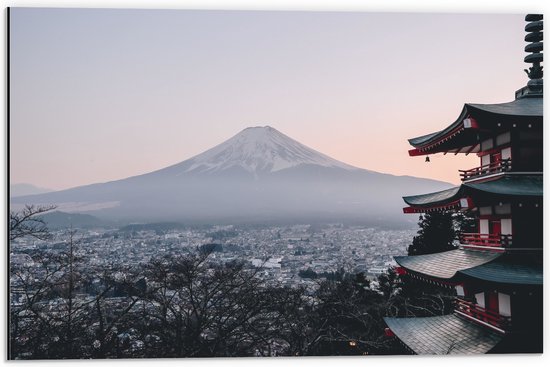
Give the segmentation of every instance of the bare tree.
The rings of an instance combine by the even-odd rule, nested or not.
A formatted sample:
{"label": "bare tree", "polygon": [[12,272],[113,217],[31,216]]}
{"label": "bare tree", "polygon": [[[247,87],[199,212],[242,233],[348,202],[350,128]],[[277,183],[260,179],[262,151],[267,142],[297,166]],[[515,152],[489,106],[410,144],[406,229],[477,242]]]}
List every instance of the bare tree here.
{"label": "bare tree", "polygon": [[55,209],[57,207],[53,205],[44,206],[26,205],[20,212],[10,211],[10,219],[9,236],[10,242],[16,239],[28,236],[43,240],[50,238],[50,233],[44,221],[40,216],[40,215]]}
{"label": "bare tree", "polygon": [[382,294],[370,289],[370,283],[362,273],[356,274],[343,274],[341,280],[322,282],[316,296],[318,300],[315,309],[318,322],[315,326],[317,336],[309,343],[307,353],[315,355],[364,354],[369,354],[385,348],[386,341],[383,337],[383,324],[381,316],[384,311],[382,306],[384,298]]}
{"label": "bare tree", "polygon": [[10,305],[10,358],[44,359],[49,358],[83,358],[90,357],[93,349],[92,344],[97,338],[94,334],[92,325],[96,323],[98,316],[94,311],[105,297],[108,291],[113,288],[113,284],[108,284],[93,295],[83,292],[86,283],[91,283],[92,274],[86,274],[82,266],[81,260],[76,254],[75,231],[71,230],[67,234],[66,249],[58,253],[36,253],[28,264],[17,264],[10,267],[12,288],[12,297],[14,301]]}
{"label": "bare tree", "polygon": [[145,273],[148,278],[145,311],[142,318],[147,333],[144,337],[147,356],[183,357],[230,356],[243,356],[268,351],[276,335],[275,320],[279,314],[273,304],[273,296],[263,282],[257,275],[258,269],[247,268],[243,262],[234,262],[219,264],[209,260],[209,254],[202,252],[196,254],[156,260],[149,264]]}
{"label": "bare tree", "polygon": [[[82,314],[75,298],[75,289],[80,277],[75,268],[74,230],[68,233],[67,250],[60,253],[40,253],[33,256],[31,264],[22,266],[18,264],[10,267],[11,272],[12,294],[17,291],[20,295],[17,303],[11,303],[12,340],[11,353],[12,357],[17,357],[19,353],[26,353],[35,358],[63,357],[60,351],[69,355],[73,352],[73,337],[75,333],[75,325]],[[41,237],[45,232],[39,229]],[[30,208],[27,214],[35,210]]]}

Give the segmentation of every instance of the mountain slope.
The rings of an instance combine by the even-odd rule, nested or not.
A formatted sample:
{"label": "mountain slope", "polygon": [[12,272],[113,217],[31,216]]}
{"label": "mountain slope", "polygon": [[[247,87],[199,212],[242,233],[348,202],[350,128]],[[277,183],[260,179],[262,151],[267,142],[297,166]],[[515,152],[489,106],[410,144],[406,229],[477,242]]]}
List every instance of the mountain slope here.
{"label": "mountain slope", "polygon": [[101,220],[91,215],[85,214],[71,213],[67,213],[59,211],[55,211],[39,216],[47,225],[50,228],[60,229],[74,227],[74,228],[93,227],[98,227],[102,225]]}
{"label": "mountain slope", "polygon": [[246,128],[236,135],[222,143],[200,154],[180,163],[152,173],[157,174],[163,173],[180,175],[189,174],[214,174],[226,171],[247,172],[255,176],[267,174],[302,165],[314,165],[324,167],[340,168],[348,170],[356,170],[359,169],[334,159],[310,148],[283,134],[270,126]]}
{"label": "mountain slope", "polygon": [[144,220],[233,221],[306,220],[310,219],[331,220],[376,218],[380,220],[410,220],[400,215],[402,205],[401,196],[410,194],[440,190],[450,187],[447,183],[411,177],[383,174],[354,167],[334,159],[305,146],[270,127],[246,128],[235,136],[213,148],[182,162],[157,171],[121,180],[84,186],[52,193],[11,199],[12,205],[27,203],[51,203],[59,205],[61,211],[95,211],[94,215],[119,219]]}
{"label": "mountain slope", "polygon": [[32,195],[46,193],[54,190],[39,187],[26,183],[19,183],[17,184],[10,184],[10,197],[14,197]]}

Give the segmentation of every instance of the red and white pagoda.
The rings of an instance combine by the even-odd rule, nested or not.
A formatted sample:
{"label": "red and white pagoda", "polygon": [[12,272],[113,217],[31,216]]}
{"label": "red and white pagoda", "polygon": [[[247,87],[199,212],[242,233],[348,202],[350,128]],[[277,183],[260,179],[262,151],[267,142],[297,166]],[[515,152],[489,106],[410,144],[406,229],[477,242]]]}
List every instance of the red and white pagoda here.
{"label": "red and white pagoda", "polygon": [[457,293],[453,313],[444,316],[409,318],[385,318],[388,334],[397,337],[411,353],[420,354],[538,353],[542,353],[543,285],[542,247],[543,243],[543,74],[541,64],[543,60],[543,15],[531,14],[526,16],[527,41],[525,62],[532,64],[527,72],[529,79],[528,85],[517,91],[512,102],[497,104],[465,104],[457,120],[443,130],[409,140],[413,148],[408,154],[412,156],[446,153],[477,154],[481,162],[478,167],[460,171],[462,185],[443,191],[403,198],[406,203],[405,213],[427,213],[437,211],[469,211],[475,216],[477,230],[473,233],[461,233],[459,248],[449,251],[426,255],[396,257],[399,275],[420,279],[446,287],[454,287]]}

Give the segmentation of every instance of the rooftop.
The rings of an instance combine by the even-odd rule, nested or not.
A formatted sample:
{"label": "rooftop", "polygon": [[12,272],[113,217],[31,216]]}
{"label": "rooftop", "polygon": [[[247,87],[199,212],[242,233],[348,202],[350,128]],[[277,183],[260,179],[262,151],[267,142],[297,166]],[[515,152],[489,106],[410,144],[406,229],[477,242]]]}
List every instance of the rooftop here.
{"label": "rooftop", "polygon": [[508,197],[527,198],[542,198],[543,194],[543,174],[522,174],[502,173],[501,175],[490,180],[469,182],[466,182],[459,186],[445,190],[426,194],[416,195],[403,197],[404,202],[412,207],[420,207],[425,208],[444,205],[461,199],[467,197],[476,197],[490,195],[495,195]]}
{"label": "rooftop", "polygon": [[432,277],[447,280],[453,278],[459,271],[479,266],[492,261],[501,256],[501,253],[461,249],[457,249],[438,253],[425,255],[407,256],[398,256],[394,258],[397,263],[404,268],[411,271]]}
{"label": "rooftop", "polygon": [[543,268],[542,264],[535,261],[531,261],[528,257],[522,257],[518,255],[512,256],[502,256],[494,261],[477,266],[472,268],[461,270],[460,273],[467,276],[481,280],[505,284],[530,285],[538,286],[543,284]]}
{"label": "rooftop", "polygon": [[502,340],[502,336],[496,334],[483,327],[476,325],[465,320],[454,314],[452,315],[417,318],[384,318],[385,322],[395,335],[416,354],[440,355],[453,354],[483,354],[488,352],[492,349]]}

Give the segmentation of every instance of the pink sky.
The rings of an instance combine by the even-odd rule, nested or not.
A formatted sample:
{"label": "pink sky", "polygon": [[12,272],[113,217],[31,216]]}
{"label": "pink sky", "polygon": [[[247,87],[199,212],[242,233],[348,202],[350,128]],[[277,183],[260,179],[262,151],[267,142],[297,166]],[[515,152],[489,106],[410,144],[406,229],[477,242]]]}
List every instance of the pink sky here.
{"label": "pink sky", "polygon": [[318,151],[349,164],[381,172],[430,178],[459,183],[458,169],[466,169],[480,164],[475,156],[436,155],[426,164],[423,157],[409,157],[407,139],[442,129],[456,120],[465,102],[494,103],[512,101],[515,90],[526,84],[524,57],[524,15],[421,14],[218,11],[19,9],[11,10],[10,86],[10,183],[26,182],[56,190],[90,183],[110,181],[148,172],[183,161],[225,140],[249,126],[269,125]]}

